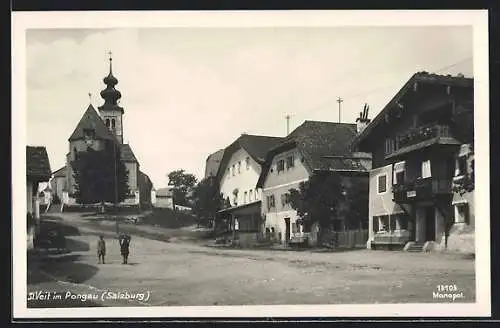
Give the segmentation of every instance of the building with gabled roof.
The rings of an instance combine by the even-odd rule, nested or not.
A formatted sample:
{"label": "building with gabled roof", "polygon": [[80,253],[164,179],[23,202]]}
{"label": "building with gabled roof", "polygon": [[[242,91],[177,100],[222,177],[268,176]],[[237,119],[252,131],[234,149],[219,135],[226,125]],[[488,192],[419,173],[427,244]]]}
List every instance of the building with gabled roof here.
{"label": "building with gabled roof", "polygon": [[243,134],[223,150],[223,155],[219,165],[216,178],[222,195],[223,195],[226,207],[217,214],[225,221],[229,229],[238,230],[241,238],[247,238],[249,243],[256,239],[256,235],[260,230],[261,220],[260,211],[262,195],[260,189],[256,188],[256,184],[261,171],[261,167],[264,162],[267,151],[280,143],[283,138],[279,137]]}
{"label": "building with gabled roof", "polygon": [[32,249],[34,246],[34,240],[40,216],[38,193],[39,185],[42,182],[48,182],[51,175],[51,170],[49,158],[45,147],[41,146],[26,146],[26,191],[27,211],[28,217],[35,219],[32,221],[28,221],[28,228],[27,239],[28,249]]}
{"label": "building with gabled roof", "polygon": [[374,249],[379,248],[402,249],[413,251],[427,251],[444,249],[475,253],[475,237],[474,190],[459,187],[474,177],[474,79],[460,75],[454,76],[418,72],[413,74],[368,126],[354,141],[353,146],[373,154],[373,165],[370,175],[369,216],[369,239],[366,247]]}
{"label": "building with gabled roof", "polygon": [[[268,151],[257,184],[257,188],[261,188],[263,200],[262,215],[265,219],[265,227],[274,240],[285,244],[302,234],[304,230],[300,223],[300,218],[295,210],[290,207],[290,189],[299,190],[300,183],[308,181],[313,174],[339,174],[343,185],[347,188],[355,183],[368,185],[368,172],[371,167],[371,155],[366,153],[351,152],[351,144],[358,132],[357,124],[325,122],[307,120],[289,134],[280,144]],[[338,217],[342,221],[338,226],[343,230],[347,223],[344,217]],[[366,217],[366,227],[368,222]]]}
{"label": "building with gabled roof", "polygon": [[95,150],[103,150],[112,144],[119,145],[121,159],[124,163],[128,173],[128,185],[130,193],[123,203],[129,205],[150,204],[153,186],[148,176],[140,170],[140,164],[130,145],[123,142],[123,121],[124,109],[118,104],[122,94],[115,87],[118,82],[112,71],[112,58],[110,58],[109,74],[102,80],[107,87],[99,93],[105,102],[96,110],[92,104],[88,106],[74,130],[68,139],[69,145],[69,151],[66,156],[66,166],[53,173],[52,188],[64,203],[72,204],[77,201],[71,196],[75,190],[75,181],[73,175],[73,170],[70,163],[75,159],[79,152],[85,152],[89,147]]}

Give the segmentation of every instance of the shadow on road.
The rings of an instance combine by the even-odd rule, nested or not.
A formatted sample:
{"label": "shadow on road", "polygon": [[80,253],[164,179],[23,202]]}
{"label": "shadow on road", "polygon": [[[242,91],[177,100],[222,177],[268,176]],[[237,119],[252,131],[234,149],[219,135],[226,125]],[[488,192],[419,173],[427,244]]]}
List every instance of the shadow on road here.
{"label": "shadow on road", "polygon": [[66,248],[71,252],[78,252],[89,251],[90,249],[90,247],[88,243],[72,238],[66,238]]}

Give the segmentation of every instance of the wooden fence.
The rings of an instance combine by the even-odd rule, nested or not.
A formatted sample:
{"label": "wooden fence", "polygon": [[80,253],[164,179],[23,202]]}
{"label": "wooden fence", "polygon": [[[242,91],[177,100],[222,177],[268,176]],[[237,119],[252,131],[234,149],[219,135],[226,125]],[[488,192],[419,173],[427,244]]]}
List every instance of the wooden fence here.
{"label": "wooden fence", "polygon": [[331,247],[338,248],[365,248],[368,238],[368,230],[367,229],[363,230],[358,230],[336,231],[327,232],[323,239],[325,243]]}

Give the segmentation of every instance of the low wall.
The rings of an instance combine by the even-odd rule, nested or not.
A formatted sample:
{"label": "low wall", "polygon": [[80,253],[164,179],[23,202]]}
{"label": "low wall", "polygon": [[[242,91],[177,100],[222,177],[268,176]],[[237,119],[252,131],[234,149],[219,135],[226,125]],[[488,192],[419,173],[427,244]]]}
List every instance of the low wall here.
{"label": "low wall", "polygon": [[[468,253],[475,254],[475,230],[469,226],[462,224],[455,224],[451,229],[449,235],[446,250],[452,252]],[[444,242],[441,243],[444,244]]]}

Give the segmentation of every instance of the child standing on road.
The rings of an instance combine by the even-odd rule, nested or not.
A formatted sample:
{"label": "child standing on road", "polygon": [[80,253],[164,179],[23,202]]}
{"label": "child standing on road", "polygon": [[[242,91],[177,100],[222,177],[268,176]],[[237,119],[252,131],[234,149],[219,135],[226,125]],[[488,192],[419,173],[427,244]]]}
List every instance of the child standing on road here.
{"label": "child standing on road", "polygon": [[102,258],[102,264],[106,264],[105,263],[106,244],[103,237],[102,234],[99,238],[97,245],[97,253],[99,261],[100,264]]}

